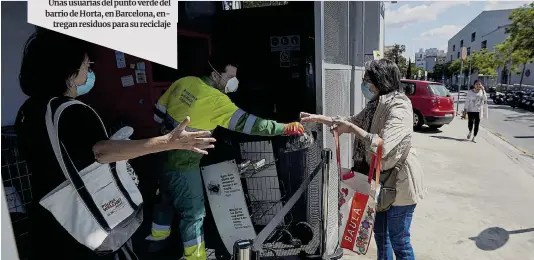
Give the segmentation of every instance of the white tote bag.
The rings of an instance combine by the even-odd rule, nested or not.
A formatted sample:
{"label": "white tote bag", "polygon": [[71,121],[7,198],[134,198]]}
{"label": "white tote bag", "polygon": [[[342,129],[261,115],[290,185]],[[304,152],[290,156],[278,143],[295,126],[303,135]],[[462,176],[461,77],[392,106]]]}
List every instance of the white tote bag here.
{"label": "white tote bag", "polygon": [[[46,125],[51,144],[60,167],[65,176],[66,180],[40,200],[40,204],[53,214],[56,220],[79,242],[97,253],[104,254],[116,251],[130,238],[140,225],[143,218],[141,205],[143,201],[139,190],[128,172],[127,161],[123,161],[107,164],[102,164],[95,162],[86,168],[78,170],[71,161],[68,152],[59,140],[58,127],[61,114],[68,107],[72,105],[82,105],[92,110],[99,119],[98,114],[88,106],[78,101],[73,100],[63,103],[53,112],[51,104],[54,100],[53,98],[48,104],[46,115]],[[102,128],[106,131],[101,119]],[[69,172],[67,165],[71,166]]]}

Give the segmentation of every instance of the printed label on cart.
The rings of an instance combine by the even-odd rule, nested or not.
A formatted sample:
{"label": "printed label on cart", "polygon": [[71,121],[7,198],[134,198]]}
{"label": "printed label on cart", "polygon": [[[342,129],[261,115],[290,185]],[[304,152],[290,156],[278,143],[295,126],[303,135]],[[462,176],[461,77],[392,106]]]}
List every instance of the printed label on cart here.
{"label": "printed label on cart", "polygon": [[242,186],[236,163],[232,160],[208,166],[202,168],[202,173],[208,201],[218,230],[228,252],[232,253],[235,241],[242,239],[254,239],[256,236],[252,223]]}

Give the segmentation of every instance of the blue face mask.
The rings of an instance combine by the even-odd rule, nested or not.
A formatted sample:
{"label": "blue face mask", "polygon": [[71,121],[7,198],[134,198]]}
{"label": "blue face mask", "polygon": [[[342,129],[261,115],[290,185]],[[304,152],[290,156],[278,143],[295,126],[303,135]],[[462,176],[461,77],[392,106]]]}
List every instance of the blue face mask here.
{"label": "blue face mask", "polygon": [[372,92],[371,92],[369,83],[365,82],[362,82],[361,86],[361,90],[363,94],[363,96],[368,100],[370,100],[376,95]]}
{"label": "blue face mask", "polygon": [[92,72],[88,72],[87,77],[85,84],[78,86],[77,87],[77,96],[80,96],[88,93],[94,86],[95,81],[96,77],[94,73],[94,72],[90,71]]}

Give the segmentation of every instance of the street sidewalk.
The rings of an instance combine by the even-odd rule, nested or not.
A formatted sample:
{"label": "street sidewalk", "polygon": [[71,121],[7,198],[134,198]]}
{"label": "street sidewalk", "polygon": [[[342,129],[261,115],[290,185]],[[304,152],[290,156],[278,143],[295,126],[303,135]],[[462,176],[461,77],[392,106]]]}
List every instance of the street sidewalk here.
{"label": "street sidewalk", "polygon": [[[413,144],[425,171],[425,185],[428,190],[428,195],[416,208],[412,225],[412,241],[417,259],[428,260],[462,260],[466,259],[477,260],[493,259],[498,260],[519,259],[534,260],[534,160],[514,148],[484,129],[480,131],[476,144],[466,140],[467,132],[467,121],[458,117],[449,125],[445,126],[439,131],[424,130],[419,133],[414,133]],[[345,259],[376,259],[376,246],[373,240],[367,256],[359,256],[346,251]]]}

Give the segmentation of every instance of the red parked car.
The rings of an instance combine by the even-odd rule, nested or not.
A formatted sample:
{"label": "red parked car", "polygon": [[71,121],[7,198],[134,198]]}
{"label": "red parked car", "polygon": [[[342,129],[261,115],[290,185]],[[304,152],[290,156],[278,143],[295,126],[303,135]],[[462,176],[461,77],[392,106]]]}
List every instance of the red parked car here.
{"label": "red parked car", "polygon": [[455,114],[453,98],[445,86],[441,83],[417,80],[401,80],[405,93],[410,99],[413,107],[414,123],[414,129],[420,129],[424,124],[434,129],[437,129],[446,124],[449,124],[454,118]]}

